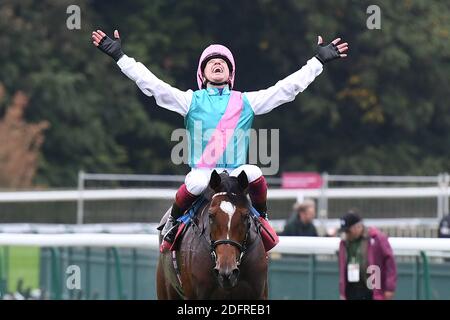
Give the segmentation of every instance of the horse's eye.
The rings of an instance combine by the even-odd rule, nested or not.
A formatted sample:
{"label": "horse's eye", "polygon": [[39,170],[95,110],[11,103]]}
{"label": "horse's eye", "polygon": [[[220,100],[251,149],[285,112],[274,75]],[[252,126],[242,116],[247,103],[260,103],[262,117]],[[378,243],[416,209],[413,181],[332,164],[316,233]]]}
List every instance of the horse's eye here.
{"label": "horse's eye", "polygon": [[209,213],[209,218],[210,224],[214,218],[214,214],[213,213]]}

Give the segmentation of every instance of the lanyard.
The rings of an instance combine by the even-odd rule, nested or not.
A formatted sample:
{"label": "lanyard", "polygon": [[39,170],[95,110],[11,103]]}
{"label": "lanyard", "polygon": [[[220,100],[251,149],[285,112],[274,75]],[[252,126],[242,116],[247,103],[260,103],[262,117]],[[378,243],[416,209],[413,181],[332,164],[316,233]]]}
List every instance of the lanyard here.
{"label": "lanyard", "polygon": [[362,257],[361,255],[362,239],[355,241],[355,243],[351,244],[349,241],[347,249],[348,253],[348,262],[351,263],[361,263]]}

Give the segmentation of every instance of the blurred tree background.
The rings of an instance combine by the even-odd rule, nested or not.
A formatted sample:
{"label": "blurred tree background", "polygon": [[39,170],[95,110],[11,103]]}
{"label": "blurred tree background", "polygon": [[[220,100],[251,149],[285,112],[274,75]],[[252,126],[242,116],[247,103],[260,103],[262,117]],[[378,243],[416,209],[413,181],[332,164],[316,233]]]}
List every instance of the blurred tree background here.
{"label": "blurred tree background", "polygon": [[[17,92],[23,92],[28,101],[24,119],[31,125],[45,124],[33,183],[38,186],[71,187],[76,184],[78,170],[107,173],[186,173],[189,167],[172,165],[170,158],[172,129],[183,127],[183,117],[156,106],[154,99],[144,96],[134,84],[123,75],[113,61],[91,44],[91,31],[100,28],[110,35],[116,27],[120,32],[125,53],[143,63],[161,79],[183,90],[196,88],[195,73],[200,53],[209,43],[221,43],[231,48],[237,63],[236,90],[247,91],[262,89],[297,70],[315,53],[317,35],[322,35],[327,43],[339,35],[351,44],[349,58],[331,63],[309,88],[292,102],[255,119],[255,128],[280,128],[280,171],[324,171],[337,174],[392,174],[431,175],[450,170],[450,3],[445,1],[406,0],[388,1],[340,0],[336,1],[264,0],[251,1],[139,0],[117,2],[94,0],[1,0],[0,6],[0,80],[3,96],[0,102],[0,121],[5,118]],[[81,7],[81,30],[68,30],[66,8],[73,3]],[[368,6],[373,4],[381,7],[381,30],[369,30],[366,25]]]}

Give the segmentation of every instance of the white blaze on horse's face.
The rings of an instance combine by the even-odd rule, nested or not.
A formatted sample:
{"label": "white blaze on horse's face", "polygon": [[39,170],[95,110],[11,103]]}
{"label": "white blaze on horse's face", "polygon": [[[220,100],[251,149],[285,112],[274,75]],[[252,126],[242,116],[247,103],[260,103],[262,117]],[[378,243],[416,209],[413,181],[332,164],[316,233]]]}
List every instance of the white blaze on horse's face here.
{"label": "white blaze on horse's face", "polygon": [[231,229],[231,224],[232,218],[235,212],[236,208],[233,204],[227,201],[221,201],[220,205],[220,209],[224,212],[228,214],[229,217],[228,224],[227,239],[229,239],[229,233]]}

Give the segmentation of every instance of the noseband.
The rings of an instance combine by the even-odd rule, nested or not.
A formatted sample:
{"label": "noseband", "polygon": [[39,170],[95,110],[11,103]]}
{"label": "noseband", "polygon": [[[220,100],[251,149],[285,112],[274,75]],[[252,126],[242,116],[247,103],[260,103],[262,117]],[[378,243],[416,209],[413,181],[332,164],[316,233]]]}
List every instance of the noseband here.
{"label": "noseband", "polygon": [[[236,241],[229,239],[227,239],[211,240],[210,251],[212,257],[215,263],[217,259],[217,255],[215,251],[217,246],[221,245],[226,244],[232,245],[238,249],[240,253],[239,257],[237,261],[237,265],[239,266],[247,248],[247,241],[250,231],[249,221],[249,217],[247,217],[247,229],[246,234],[244,240],[242,244]],[[228,196],[230,195],[226,192],[220,192],[213,195],[212,199],[217,196]],[[236,195],[233,193],[231,193],[231,195]]]}

